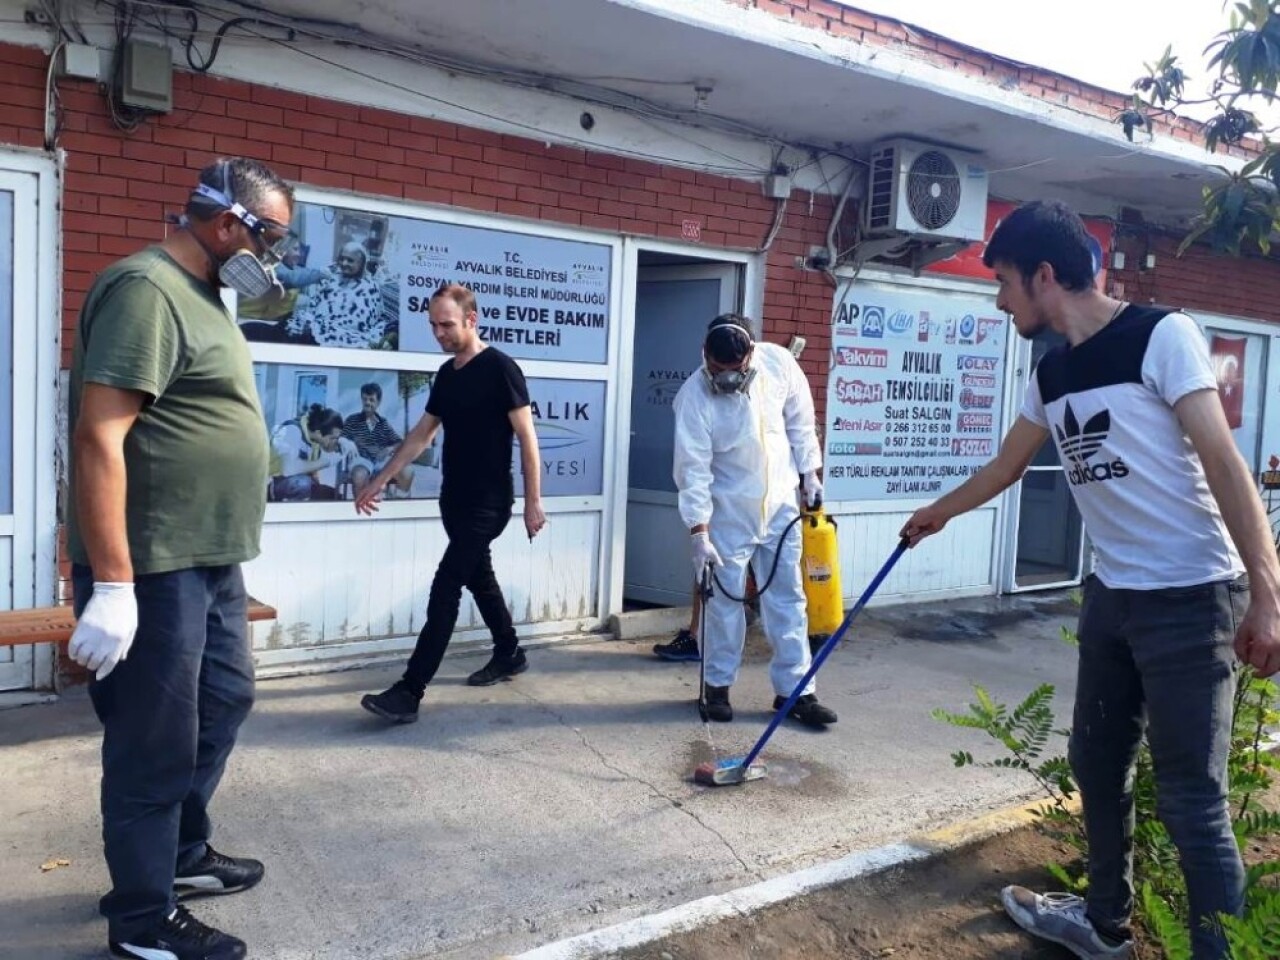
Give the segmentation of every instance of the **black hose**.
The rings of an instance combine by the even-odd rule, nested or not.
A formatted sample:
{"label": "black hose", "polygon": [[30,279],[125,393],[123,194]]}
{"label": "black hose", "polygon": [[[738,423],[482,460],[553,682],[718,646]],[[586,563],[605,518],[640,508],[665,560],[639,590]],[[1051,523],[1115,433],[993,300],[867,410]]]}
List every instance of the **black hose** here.
{"label": "black hose", "polygon": [[[765,593],[773,581],[777,571],[781,555],[781,548],[787,536],[797,523],[806,515],[802,512],[795,517],[779,535],[774,559],[768,576],[763,587],[758,587],[756,593],[757,597]],[[749,603],[749,597],[738,597],[727,591],[713,571],[712,578],[715,585],[727,598],[740,603]],[[704,596],[710,597],[709,589]]]}

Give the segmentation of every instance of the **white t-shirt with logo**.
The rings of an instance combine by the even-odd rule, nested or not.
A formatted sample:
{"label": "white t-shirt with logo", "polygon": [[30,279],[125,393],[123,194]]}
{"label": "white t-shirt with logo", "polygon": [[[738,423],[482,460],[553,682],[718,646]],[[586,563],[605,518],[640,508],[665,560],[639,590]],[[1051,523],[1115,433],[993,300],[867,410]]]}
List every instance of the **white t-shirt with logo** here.
{"label": "white t-shirt with logo", "polygon": [[1021,415],[1051,432],[1079,510],[1097,551],[1096,575],[1108,588],[1157,589],[1233,579],[1244,570],[1208,485],[1201,462],[1172,408],[1185,394],[1217,387],[1206,341],[1190,316],[1163,308],[1129,305],[1108,325],[1076,347],[1055,347],[1040,361],[1028,387]]}

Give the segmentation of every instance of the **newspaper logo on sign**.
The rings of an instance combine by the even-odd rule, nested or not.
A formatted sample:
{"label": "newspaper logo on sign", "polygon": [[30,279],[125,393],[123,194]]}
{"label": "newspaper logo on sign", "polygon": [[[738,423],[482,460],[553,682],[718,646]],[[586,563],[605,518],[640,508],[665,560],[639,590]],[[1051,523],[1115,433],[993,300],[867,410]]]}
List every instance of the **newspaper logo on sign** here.
{"label": "newspaper logo on sign", "polygon": [[982,318],[978,320],[976,343],[981,344],[1002,326],[1002,321],[998,319],[986,318]]}
{"label": "newspaper logo on sign", "polygon": [[997,367],[997,358],[992,357],[969,355],[959,355],[957,359],[957,369],[961,371],[995,371]]}
{"label": "newspaper logo on sign", "polygon": [[882,338],[884,330],[884,311],[882,307],[867,304],[862,311],[861,332],[864,337]]}
{"label": "newspaper logo on sign", "polygon": [[927,343],[933,330],[933,323],[928,312],[923,310],[919,312],[918,329],[918,342]]}
{"label": "newspaper logo on sign", "polygon": [[990,456],[992,452],[992,441],[988,439],[957,439],[953,438],[951,444],[952,455],[966,457]]}
{"label": "newspaper logo on sign", "polygon": [[973,315],[967,314],[960,319],[958,330],[960,343],[965,344],[972,344],[976,328],[976,320]]}
{"label": "newspaper logo on sign", "polygon": [[946,321],[945,332],[945,344],[955,344],[957,336],[957,319],[953,316],[949,316]]}
{"label": "newspaper logo on sign", "polygon": [[842,378],[837,378],[837,397],[842,402],[852,404],[865,404],[883,402],[885,393],[883,384],[869,383],[859,380],[846,380]]}
{"label": "newspaper logo on sign", "polygon": [[961,377],[961,386],[973,388],[988,389],[994,390],[996,387],[996,376],[987,374],[963,373]]}
{"label": "newspaper logo on sign", "polygon": [[960,406],[964,409],[991,409],[994,403],[994,395],[977,393],[971,389],[966,388],[961,390],[959,397]]}
{"label": "newspaper logo on sign", "polygon": [[976,413],[960,413],[957,418],[957,432],[964,433],[979,433],[991,431],[994,426],[992,414]]}
{"label": "newspaper logo on sign", "polygon": [[877,456],[882,454],[882,445],[878,443],[871,443],[862,442],[858,443],[835,443],[830,445],[830,456],[866,456],[870,455]]}
{"label": "newspaper logo on sign", "polygon": [[842,347],[837,347],[837,355],[838,365],[866,368],[888,369],[888,351],[883,349],[854,347]]}
{"label": "newspaper logo on sign", "polygon": [[896,337],[910,337],[914,331],[916,320],[914,315],[905,311],[899,310],[891,314],[887,323],[889,333]]}

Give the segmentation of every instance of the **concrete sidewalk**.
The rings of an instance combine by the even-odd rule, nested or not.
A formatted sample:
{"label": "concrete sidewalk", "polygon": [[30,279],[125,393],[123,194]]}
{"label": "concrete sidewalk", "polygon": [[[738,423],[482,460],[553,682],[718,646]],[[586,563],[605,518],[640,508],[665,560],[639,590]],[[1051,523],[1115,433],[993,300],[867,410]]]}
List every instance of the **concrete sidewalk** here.
{"label": "concrete sidewalk", "polygon": [[[869,609],[819,677],[819,694],[840,713],[840,724],[819,734],[785,723],[766,752],[771,778],[742,787],[711,790],[690,783],[691,769],[711,752],[694,707],[698,665],[658,663],[644,640],[553,645],[530,652],[531,669],[512,682],[477,690],[462,683],[483,653],[449,657],[416,725],[390,728],[358,708],[360,694],[388,686],[400,670],[390,667],[260,682],[257,702],[215,803],[218,849],[261,857],[269,870],[262,886],[244,895],[194,903],[196,915],[246,939],[257,960],[480,958],[512,953],[973,817],[1029,796],[1029,783],[1008,772],[954,769],[948,755],[957,748],[991,756],[981,734],[949,728],[929,718],[933,707],[964,708],[976,681],[1008,701],[1047,681],[1059,686],[1058,711],[1067,716],[1075,652],[1060,641],[1060,627],[1074,620],[1074,607],[1063,595],[1042,595]],[[104,956],[105,930],[95,904],[107,885],[97,817],[98,729],[86,696],[78,690],[51,704],[0,712],[0,958],[83,958]],[[762,648],[754,641],[733,696],[738,719],[713,731],[721,755],[741,754],[763,729],[771,702]],[[41,865],[59,857],[71,863],[42,873]]]}

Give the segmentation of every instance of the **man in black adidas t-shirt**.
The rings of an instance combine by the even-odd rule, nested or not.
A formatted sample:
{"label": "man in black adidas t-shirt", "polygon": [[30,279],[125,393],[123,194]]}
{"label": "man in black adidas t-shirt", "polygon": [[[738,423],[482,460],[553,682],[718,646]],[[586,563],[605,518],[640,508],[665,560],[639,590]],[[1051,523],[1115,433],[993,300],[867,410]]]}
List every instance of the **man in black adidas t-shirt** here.
{"label": "man in black adidas t-shirt", "polygon": [[1191,318],[1179,311],[1123,303],[1098,291],[1087,234],[1079,217],[1060,204],[1032,203],[1015,210],[996,228],[983,256],[1000,285],[997,303],[1025,339],[1052,328],[1067,341],[1047,353],[1031,376],[1022,410],[993,461],[955,490],[912,515],[901,532],[914,544],[1014,484],[1051,436],[1098,558],[1086,582],[1078,629],[1079,661],[1069,758],[1081,794],[1088,845],[1088,896],[1038,894],[1019,886],[1006,887],[1001,898],[1012,920],[1036,936],[1064,945],[1083,960],[1120,960],[1133,951],[1128,922],[1133,906],[1134,762],[1145,729],[1153,762],[1160,817],[1177,848],[1187,889],[1194,960],[1223,960],[1228,954],[1218,915],[1240,914],[1245,877],[1228,810],[1227,781],[1237,657],[1266,677],[1280,670],[1280,567],[1258,493],[1223,413],[1205,339]]}
{"label": "man in black adidas t-shirt", "polygon": [[540,494],[541,465],[525,378],[514,360],[481,340],[477,330],[478,311],[473,292],[462,284],[448,284],[435,291],[429,305],[430,324],[441,347],[453,356],[436,375],[423,416],[393,458],[360,493],[355,504],[359,513],[374,513],[384,486],[431,443],[438,429],[444,428],[440,515],[449,541],[431,586],[426,620],[403,678],[383,693],[366,695],[360,702],[365,709],[394,723],[414,722],[425,688],[437,671],[456,624],[463,587],[470,591],[494,641],[494,653],[488,664],[468,677],[471,686],[492,684],[527,670],[527,660],[518,643],[510,615],[493,571],[490,546],[510,522],[513,501],[512,438],[519,439],[525,487],[524,525],[530,540],[546,525]]}

